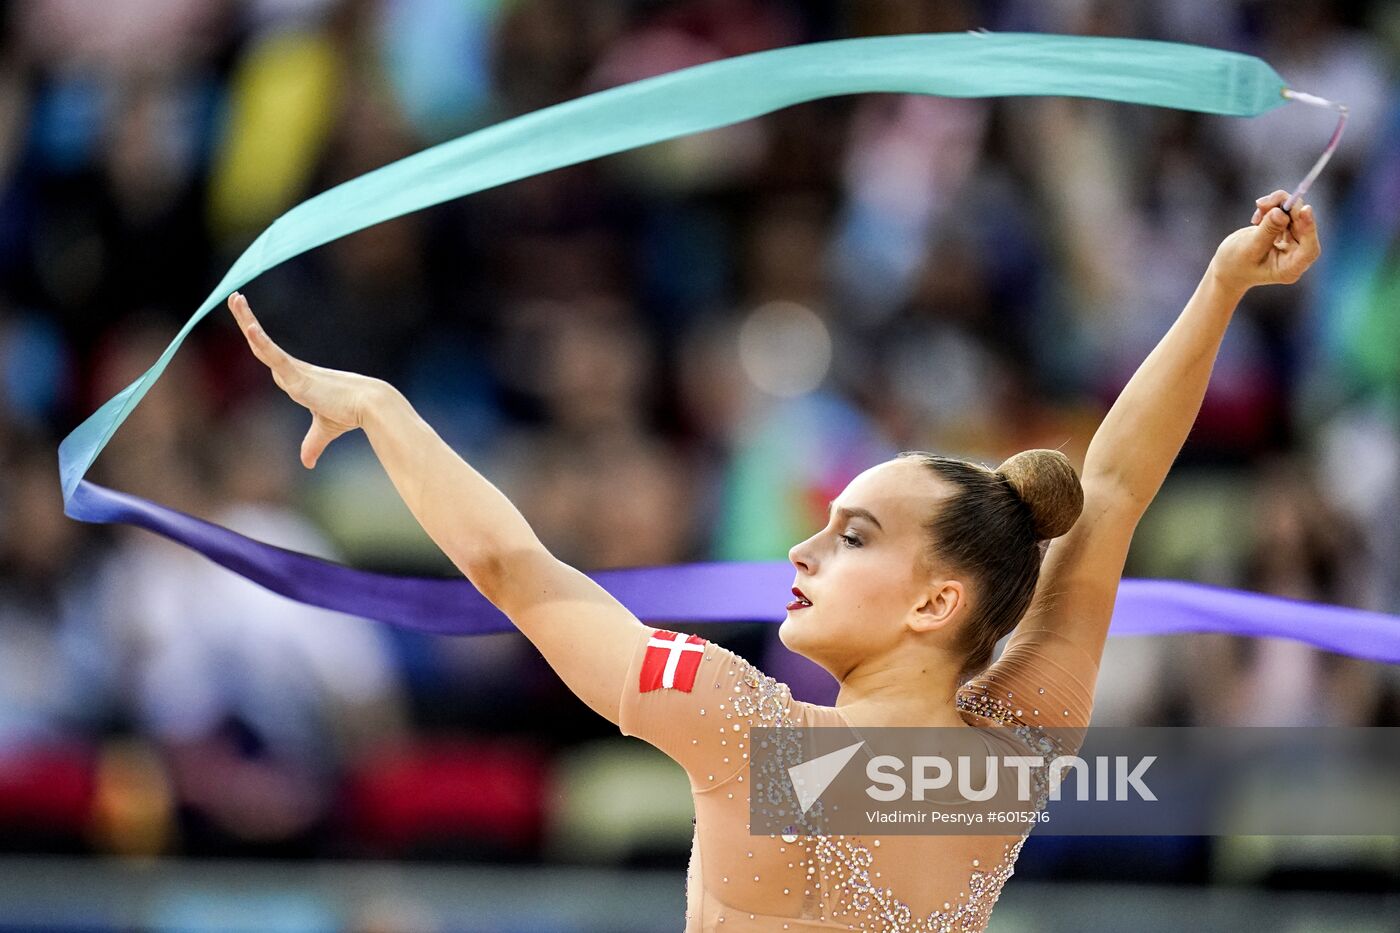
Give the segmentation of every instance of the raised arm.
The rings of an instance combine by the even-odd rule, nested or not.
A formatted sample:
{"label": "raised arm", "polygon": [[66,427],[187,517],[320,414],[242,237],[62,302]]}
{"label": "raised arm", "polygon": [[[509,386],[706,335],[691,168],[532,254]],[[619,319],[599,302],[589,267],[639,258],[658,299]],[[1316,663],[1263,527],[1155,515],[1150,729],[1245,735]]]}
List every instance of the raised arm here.
{"label": "raised arm", "polygon": [[1087,450],[1083,472],[1085,483],[1109,484],[1144,510],[1155,496],[1180,451],[1199,412],[1218,351],[1237,304],[1248,289],[1257,285],[1294,283],[1321,253],[1311,205],[1296,204],[1292,218],[1278,207],[1289,195],[1281,190],[1260,199],[1250,225],[1231,233],[1222,243],[1180,316],[1131,378],[1097,430]]}
{"label": "raised arm", "polygon": [[1321,252],[1311,206],[1295,205],[1291,218],[1278,207],[1289,193],[1280,190],[1259,200],[1251,224],[1225,238],[1184,310],[1124,388],[1089,444],[1081,479],[1085,496],[1082,516],[1067,534],[1050,542],[1032,605],[1013,633],[1001,657],[982,680],[992,695],[1030,693],[1024,718],[1034,709],[1040,722],[1053,725],[1087,725],[1096,677],[1132,535],[1179,453],[1198,414],[1221,341],[1240,298],[1254,285],[1295,283]]}
{"label": "raised arm", "polygon": [[635,616],[592,579],[551,555],[510,500],[446,444],[396,389],[382,380],[316,366],[289,356],[265,334],[242,295],[235,293],[228,302],[255,355],[270,368],[276,384],[312,413],[312,425],[301,447],[301,460],[312,469],[327,445],[343,433],[361,427],[402,499],[431,538],[480,592],[501,609],[533,644],[574,693],[609,722],[618,723],[620,697],[642,633],[647,630]]}

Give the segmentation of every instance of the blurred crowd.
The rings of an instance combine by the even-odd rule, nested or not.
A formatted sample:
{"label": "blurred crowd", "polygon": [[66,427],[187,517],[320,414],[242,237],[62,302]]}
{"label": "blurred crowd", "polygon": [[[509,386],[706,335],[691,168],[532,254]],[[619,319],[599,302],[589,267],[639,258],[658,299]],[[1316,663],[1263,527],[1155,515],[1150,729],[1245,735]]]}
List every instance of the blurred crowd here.
{"label": "blurred crowd", "polygon": [[[690,837],[680,776],[681,834],[626,849],[587,837],[607,779],[659,775],[614,728],[577,702],[523,637],[430,638],[290,603],[145,530],[75,523],[62,514],[55,448],[66,432],[151,365],[242,250],[277,216],[319,191],[468,131],[617,84],[733,55],[838,37],[983,29],[1191,41],[1261,56],[1296,88],[1350,105],[1346,137],[1312,192],[1325,253],[1299,284],[1250,292],[1230,325],[1197,426],[1135,539],[1126,575],[1189,580],[1400,614],[1400,25],[1400,8],[1386,2],[853,0],[10,0],[0,12],[0,847],[11,851],[561,858],[584,851],[682,859]],[[1255,197],[1296,185],[1328,140],[1334,115],[1295,103],[1250,120],[1082,99],[866,96],[811,102],[752,121],[542,175],[381,224],[286,262],[243,289],[268,330],[294,356],[390,380],[458,451],[508,494],[555,553],[584,570],[704,560],[776,560],[823,523],[827,503],[860,471],[907,448],[994,462],[1027,447],[1061,448],[1078,464],[1101,416],[1189,298],[1221,238],[1249,221]],[[432,576],[454,573],[402,504],[359,434],[337,441],[313,472],[297,462],[306,413],[282,396],[219,305],[112,439],[88,477],[276,544],[369,569]],[[1180,636],[1110,640],[1096,701],[1096,724],[1400,725],[1397,669],[1282,641]],[[703,628],[813,701],[831,701],[836,685],[759,624]]]}

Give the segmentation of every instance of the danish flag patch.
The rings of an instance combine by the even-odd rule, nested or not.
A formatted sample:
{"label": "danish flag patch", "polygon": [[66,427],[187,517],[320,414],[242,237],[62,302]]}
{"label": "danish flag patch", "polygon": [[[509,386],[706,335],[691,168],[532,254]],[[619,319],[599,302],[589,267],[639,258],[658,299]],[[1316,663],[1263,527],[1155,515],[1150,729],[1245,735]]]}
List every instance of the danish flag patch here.
{"label": "danish flag patch", "polygon": [[661,688],[676,689],[686,692],[692,691],[707,641],[695,635],[687,635],[661,630],[654,630],[648,642],[639,680],[639,692],[647,692]]}

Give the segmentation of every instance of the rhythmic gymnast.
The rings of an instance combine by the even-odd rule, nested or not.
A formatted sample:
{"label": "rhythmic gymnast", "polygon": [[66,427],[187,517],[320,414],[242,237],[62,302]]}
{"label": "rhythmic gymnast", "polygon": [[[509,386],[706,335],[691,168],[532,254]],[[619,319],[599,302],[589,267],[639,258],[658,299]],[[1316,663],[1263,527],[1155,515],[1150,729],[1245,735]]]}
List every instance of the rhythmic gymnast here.
{"label": "rhythmic gymnast", "polygon": [[[277,385],[313,415],[299,455],[309,469],[337,436],[361,428],[412,514],[472,584],[518,627],[577,696],[625,733],[651,742],[683,766],[691,782],[696,818],[687,889],[686,931],[983,930],[1026,836],[912,836],[755,835],[749,832],[748,728],[755,726],[1087,727],[1098,668],[1132,533],[1176,459],[1199,410],[1221,341],[1238,302],[1252,286],[1295,283],[1321,252],[1312,207],[1280,190],[1258,200],[1251,223],[1225,237],[1180,316],[1123,389],[1088,446],[1081,474],[1056,450],[1023,450],[996,468],[913,450],[865,470],[838,495],[825,528],[790,549],[795,596],[779,632],[784,645],[821,665],[841,683],[834,708],[805,703],[732,652],[701,639],[647,627],[590,577],[554,557],[507,498],[444,443],[398,391],[382,380],[316,366],[289,356],[263,331],[241,293],[227,301],[255,356],[268,366]],[[1007,647],[993,664],[994,646],[1009,633]]]}

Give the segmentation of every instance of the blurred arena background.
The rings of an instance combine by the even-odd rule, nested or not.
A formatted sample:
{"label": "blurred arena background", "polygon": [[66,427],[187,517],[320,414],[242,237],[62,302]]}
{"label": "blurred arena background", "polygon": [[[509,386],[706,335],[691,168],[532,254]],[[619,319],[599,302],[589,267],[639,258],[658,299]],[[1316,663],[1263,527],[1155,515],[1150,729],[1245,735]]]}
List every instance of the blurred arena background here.
{"label": "blurred arena background", "polygon": [[[1313,190],[1325,254],[1297,286],[1252,291],[1234,317],[1195,431],[1134,540],[1127,576],[1180,578],[1400,614],[1400,6],[1392,2],[745,0],[9,0],[0,19],[0,931],[648,931],[680,929],[692,812],[682,769],[587,710],[518,635],[438,640],[291,604],[147,532],[63,517],[56,465],[57,440],[154,360],[241,250],[277,215],[320,190],[461,133],[601,88],[722,57],[832,37],[975,29],[1102,34],[1200,43],[1260,55],[1297,88],[1348,103],[1353,114],[1340,150]],[[1107,405],[1184,305],[1221,238],[1249,221],[1255,197],[1296,184],[1326,143],[1333,116],[1295,104],[1251,121],[1077,99],[961,100],[885,95],[811,102],[755,121],[537,177],[381,225],[288,262],[245,288],[267,330],[296,356],[391,380],[457,450],[514,499],[551,549],[583,570],[700,560],[777,559],[822,524],[826,502],[863,468],[910,447],[995,462],[1024,447],[1062,447],[1077,463]],[[279,393],[221,307],[198,329],[98,460],[91,478],[276,543],[377,570],[433,576],[456,573],[411,519],[360,434],[339,441],[314,472],[297,462],[304,413]],[[1174,930],[1389,931],[1400,929],[1400,839],[1383,838],[1043,838],[1032,834],[992,921],[992,931]],[[1182,636],[1110,640],[1093,715],[1096,724],[1400,725],[1398,670],[1280,641]],[[757,624],[697,628],[791,684],[800,698],[830,703],[835,684]]]}

